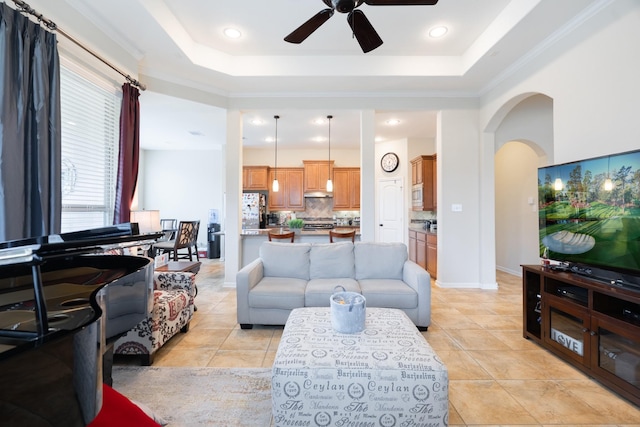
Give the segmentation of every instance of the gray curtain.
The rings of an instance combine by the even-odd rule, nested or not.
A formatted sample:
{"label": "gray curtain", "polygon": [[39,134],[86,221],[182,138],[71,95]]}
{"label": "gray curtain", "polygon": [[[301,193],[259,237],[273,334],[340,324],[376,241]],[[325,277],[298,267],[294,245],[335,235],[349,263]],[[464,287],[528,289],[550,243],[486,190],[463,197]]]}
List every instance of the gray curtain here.
{"label": "gray curtain", "polygon": [[61,160],[60,96],[59,59],[57,49],[56,36],[3,3],[0,8],[0,241],[39,236],[60,232],[61,196]]}

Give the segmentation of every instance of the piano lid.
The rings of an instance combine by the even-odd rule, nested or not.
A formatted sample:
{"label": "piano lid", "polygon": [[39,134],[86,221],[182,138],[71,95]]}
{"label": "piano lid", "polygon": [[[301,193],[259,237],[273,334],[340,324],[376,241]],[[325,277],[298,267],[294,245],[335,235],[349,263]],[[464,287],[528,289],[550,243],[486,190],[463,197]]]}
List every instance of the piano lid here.
{"label": "piano lid", "polygon": [[46,259],[95,253],[103,253],[109,250],[114,249],[151,244],[161,237],[163,233],[138,234],[136,225],[131,223],[123,223],[111,226],[72,232],[10,241],[0,243],[0,266],[38,262]]}

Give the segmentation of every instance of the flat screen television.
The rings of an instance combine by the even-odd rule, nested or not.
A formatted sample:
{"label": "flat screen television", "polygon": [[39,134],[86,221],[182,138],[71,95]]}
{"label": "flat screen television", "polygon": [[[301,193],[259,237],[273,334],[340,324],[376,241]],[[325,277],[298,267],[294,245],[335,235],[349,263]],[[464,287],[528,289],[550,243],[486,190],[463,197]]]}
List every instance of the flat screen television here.
{"label": "flat screen television", "polygon": [[631,275],[635,283],[640,276],[640,150],[624,153],[538,168],[539,208],[539,232],[540,256],[560,262],[576,270],[592,272],[591,267]]}

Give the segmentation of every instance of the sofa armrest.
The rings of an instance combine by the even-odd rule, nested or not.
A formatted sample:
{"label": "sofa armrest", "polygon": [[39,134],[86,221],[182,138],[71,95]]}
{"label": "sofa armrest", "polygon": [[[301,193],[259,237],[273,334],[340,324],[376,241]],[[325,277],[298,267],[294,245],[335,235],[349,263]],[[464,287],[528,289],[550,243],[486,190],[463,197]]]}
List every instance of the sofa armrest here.
{"label": "sofa armrest", "polygon": [[264,270],[262,260],[258,258],[244,267],[236,274],[237,313],[238,324],[248,324],[252,323],[249,318],[249,305],[248,298],[250,290],[260,282],[264,275]]}
{"label": "sofa armrest", "polygon": [[161,290],[184,290],[188,292],[191,297],[195,297],[196,293],[195,274],[190,272],[154,272],[154,289]]}
{"label": "sofa armrest", "polygon": [[426,327],[430,325],[431,305],[431,287],[430,274],[413,261],[408,260],[404,262],[403,273],[403,281],[418,293],[418,319],[417,326]]}

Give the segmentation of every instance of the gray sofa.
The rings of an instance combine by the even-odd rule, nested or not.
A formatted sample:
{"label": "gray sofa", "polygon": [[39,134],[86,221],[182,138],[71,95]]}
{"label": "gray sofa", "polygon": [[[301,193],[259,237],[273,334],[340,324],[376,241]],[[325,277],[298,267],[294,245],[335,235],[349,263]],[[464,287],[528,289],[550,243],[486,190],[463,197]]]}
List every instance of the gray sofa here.
{"label": "gray sofa", "polygon": [[345,242],[321,244],[264,242],[259,249],[259,257],[240,270],[236,275],[237,297],[237,319],[242,329],[250,329],[254,324],[269,325],[285,325],[291,310],[296,308],[329,306],[330,297],[338,284],[347,290],[361,293],[366,299],[367,307],[401,308],[420,330],[426,330],[430,323],[431,314],[430,307],[431,299],[430,276],[426,271],[408,259],[407,248],[403,243]]}

